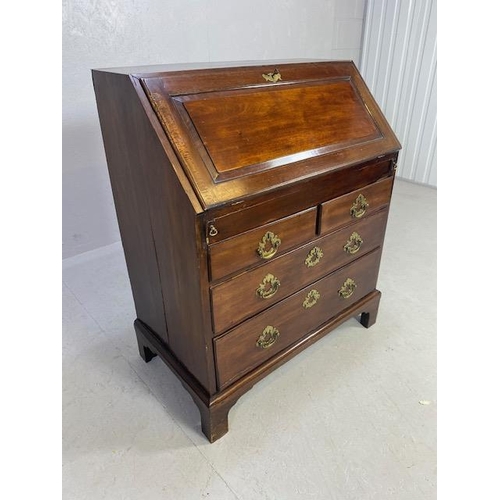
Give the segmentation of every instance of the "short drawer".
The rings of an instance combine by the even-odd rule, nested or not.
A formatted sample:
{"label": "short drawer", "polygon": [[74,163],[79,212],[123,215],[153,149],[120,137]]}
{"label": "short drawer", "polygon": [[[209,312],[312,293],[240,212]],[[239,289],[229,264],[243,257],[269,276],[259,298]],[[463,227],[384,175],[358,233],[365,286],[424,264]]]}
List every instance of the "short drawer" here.
{"label": "short drawer", "polygon": [[316,228],[317,208],[312,208],[258,228],[246,232],[219,243],[214,244],[209,247],[211,275],[213,281],[250,266],[267,262],[289,250],[302,244],[315,236]]}
{"label": "short drawer", "polygon": [[368,185],[365,187],[324,203],[321,206],[320,230],[322,234],[329,232],[344,225],[368,216],[375,211],[389,203],[392,189],[393,177]]}
{"label": "short drawer", "polygon": [[277,302],[310,283],[317,280],[341,266],[354,260],[382,244],[388,212],[383,210],[376,214],[335,232],[315,240],[274,260],[263,266],[237,276],[211,288],[214,329],[217,335]]}
{"label": "short drawer", "polygon": [[281,302],[243,323],[226,334],[214,340],[219,389],[223,389],[242,376],[263,363],[336,315],[375,289],[380,259],[380,248],[303,289]]}

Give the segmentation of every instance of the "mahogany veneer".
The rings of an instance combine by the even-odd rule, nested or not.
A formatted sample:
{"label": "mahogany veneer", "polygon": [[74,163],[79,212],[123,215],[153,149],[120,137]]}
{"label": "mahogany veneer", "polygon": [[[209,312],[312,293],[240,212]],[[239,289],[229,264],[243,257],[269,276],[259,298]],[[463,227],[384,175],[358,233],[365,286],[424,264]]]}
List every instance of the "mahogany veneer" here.
{"label": "mahogany veneer", "polygon": [[376,285],[398,153],[399,143],[352,62],[314,61],[270,62],[163,66],[93,70],[93,79],[111,183],[137,315],[135,326],[140,356],[148,363],[157,354],[177,375],[200,409],[203,432],[212,443],[228,431],[228,412],[241,395],[270,372],[347,319],[357,315],[365,328],[375,323],[380,297]]}

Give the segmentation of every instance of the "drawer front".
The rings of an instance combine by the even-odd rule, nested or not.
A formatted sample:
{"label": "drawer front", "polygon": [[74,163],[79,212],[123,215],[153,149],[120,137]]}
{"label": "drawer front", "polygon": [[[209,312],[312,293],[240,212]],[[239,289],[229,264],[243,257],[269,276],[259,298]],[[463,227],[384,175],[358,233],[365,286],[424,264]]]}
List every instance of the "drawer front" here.
{"label": "drawer front", "polygon": [[214,340],[219,388],[224,388],[295,342],[375,289],[381,252],[378,248],[354,262],[301,290],[285,300],[243,323],[226,334]]}
{"label": "drawer front", "polygon": [[321,234],[329,232],[346,224],[366,217],[383,206],[389,204],[392,189],[393,177],[388,178],[324,203],[321,206],[321,213],[320,226]]}
{"label": "drawer front", "polygon": [[267,262],[289,250],[300,245],[313,238],[316,233],[316,227],[317,209],[314,207],[302,212],[247,232],[216,244],[210,245],[210,263],[212,280],[216,280],[247,267]]}
{"label": "drawer front", "polygon": [[[393,172],[393,166],[397,156],[391,156],[352,166],[346,169],[340,169],[321,176],[309,178],[303,182],[298,182],[284,190],[271,191],[255,199],[239,203],[237,206],[225,205],[210,211],[207,227],[208,244],[212,245],[242,233],[281,219],[290,215],[339,197],[390,176]],[[216,234],[209,235],[211,224],[217,229]]]}
{"label": "drawer front", "polygon": [[299,289],[363,255],[382,244],[388,212],[384,210],[340,230],[317,239],[312,242],[276,259],[266,265],[245,273],[212,288],[212,296],[214,331],[218,334],[290,295]]}

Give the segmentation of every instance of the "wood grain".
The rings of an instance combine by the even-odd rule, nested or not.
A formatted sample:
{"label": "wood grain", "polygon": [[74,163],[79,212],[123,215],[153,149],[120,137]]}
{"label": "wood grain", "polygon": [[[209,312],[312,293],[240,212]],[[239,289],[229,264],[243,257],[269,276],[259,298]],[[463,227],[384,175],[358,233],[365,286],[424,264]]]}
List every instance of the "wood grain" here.
{"label": "wood grain", "polygon": [[[103,120],[102,126],[113,188],[117,193],[119,201],[116,206],[134,298],[138,297],[137,317],[156,332],[174,354],[208,391],[215,391],[215,380],[212,355],[208,284],[207,256],[203,244],[204,221],[197,214],[161,146],[148,119],[141,100],[142,89],[140,84],[127,76],[93,72],[97,95],[106,94],[98,102]],[[159,310],[154,317],[147,309],[154,306]],[[149,253],[136,251],[149,243]]]}
{"label": "wood grain", "polygon": [[[381,245],[384,236],[387,212],[383,211],[324,237],[316,239],[303,246],[269,262],[265,266],[243,273],[232,279],[215,286],[211,289],[213,309],[214,335],[218,334],[285,298],[299,289]],[[276,294],[266,300],[256,295],[256,289],[267,274],[272,274],[281,282]],[[355,254],[349,254],[343,249],[354,230],[362,236],[363,242],[359,251]],[[305,262],[309,254],[316,247],[321,248],[323,256],[314,267],[308,267]]]}
{"label": "wood grain", "polygon": [[[224,388],[236,379],[267,360],[331,318],[375,289],[380,252],[376,250],[294,294],[215,340],[218,378],[220,388]],[[275,327],[280,334],[277,340],[271,347],[264,349],[256,346],[256,341],[267,326]],[[357,286],[352,296],[346,299],[340,298],[338,291],[347,278],[353,279]],[[319,301],[309,309],[302,307],[307,295],[312,289],[320,293]]]}
{"label": "wood grain", "polygon": [[150,211],[148,202],[144,197],[147,190],[147,175],[139,158],[142,148],[130,137],[135,135],[135,118],[136,110],[121,105],[121,95],[130,84],[129,77],[93,71],[93,80],[108,168],[120,232],[137,315],[146,323],[168,344],[168,334],[162,295],[160,275],[156,258],[156,250],[150,222]]}
{"label": "wood grain", "polygon": [[[209,208],[246,199],[273,189],[292,184],[299,178],[312,178],[326,172],[374,159],[383,154],[388,155],[396,152],[401,148],[398,141],[365,85],[354,64],[348,62],[301,63],[290,67],[284,75],[284,80],[272,85],[262,80],[262,74],[271,71],[268,66],[195,71],[189,74],[163,72],[156,75],[144,75],[141,80],[165,133],[165,140],[169,138],[179,157],[186,174],[190,179],[205,207]],[[206,148],[200,147],[201,142],[195,126],[201,126],[201,119],[195,125],[179,104],[181,97],[203,92],[205,99],[210,99],[210,93],[228,90],[254,92],[258,89],[266,89],[270,92],[289,89],[293,86],[300,88],[306,83],[316,87],[323,80],[348,80],[354,91],[352,102],[359,100],[359,108],[355,106],[357,116],[362,109],[366,116],[360,121],[362,130],[368,133],[370,119],[377,132],[368,135],[361,142],[345,143],[345,147],[320,150],[316,156],[311,148],[313,156],[303,155],[300,135],[291,133],[293,139],[288,142],[290,154],[286,156],[286,163],[268,165],[238,173],[234,178],[224,177],[233,167],[223,160],[222,174],[218,177],[212,163],[206,161]],[[282,154],[286,149],[286,133],[277,131],[287,127],[286,117],[292,116],[289,111],[282,122],[277,115],[269,134],[259,134],[245,154],[251,155],[248,159],[240,158],[239,166],[253,164],[252,152],[272,147],[273,135],[277,134],[283,139],[279,148]],[[294,108],[296,115],[307,114],[310,106],[317,110],[316,102],[310,98]],[[244,150],[246,141],[243,137],[233,145]],[[349,119],[341,118],[345,130]],[[212,148],[213,155],[218,149],[215,141]],[[295,140],[301,143],[300,148],[294,145]],[[205,125],[208,135],[211,127]],[[351,127],[357,127],[354,119]],[[331,92],[330,99],[336,99]],[[321,112],[316,119],[321,120]]]}
{"label": "wood grain", "polygon": [[[293,248],[314,238],[316,233],[317,217],[317,210],[315,206],[300,213],[279,220],[273,223],[261,226],[256,229],[241,233],[234,237],[217,244],[211,245],[209,249],[211,273],[212,280],[216,280],[242,269],[269,262],[276,257]],[[271,232],[280,238],[280,244],[274,257],[267,260],[263,259],[257,252],[260,243],[267,232]]]}
{"label": "wood grain", "polygon": [[217,242],[250,229],[255,228],[275,220],[330,200],[382,179],[391,177],[395,174],[393,170],[394,156],[390,159],[384,158],[338,170],[310,179],[304,180],[286,188],[273,190],[263,195],[236,204],[226,205],[211,209],[207,213],[208,221],[217,227],[218,234],[212,237],[207,234],[209,244]]}
{"label": "wood grain", "polygon": [[[388,178],[376,183],[368,185],[362,188],[335,199],[322,204],[320,210],[320,230],[321,234],[331,231],[348,223],[368,216],[382,207],[388,205],[391,197],[393,182],[393,178]],[[351,216],[351,209],[360,195],[366,198],[368,205],[363,215],[359,218]]]}
{"label": "wood grain", "polygon": [[190,94],[183,101],[185,109],[209,154],[217,172],[222,173],[239,169],[232,177],[253,171],[287,164],[291,155],[299,155],[304,159],[382,137],[379,130],[348,79],[319,84],[302,84],[272,87],[260,90],[255,89],[194,95]]}

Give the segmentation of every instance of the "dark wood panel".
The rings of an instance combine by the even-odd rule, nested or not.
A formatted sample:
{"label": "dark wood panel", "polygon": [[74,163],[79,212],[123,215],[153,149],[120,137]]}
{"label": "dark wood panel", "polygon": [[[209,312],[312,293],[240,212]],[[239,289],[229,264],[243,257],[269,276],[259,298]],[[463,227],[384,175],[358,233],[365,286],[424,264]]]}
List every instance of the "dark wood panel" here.
{"label": "dark wood panel", "polygon": [[[336,232],[315,240],[272,261],[266,265],[247,272],[213,287],[212,294],[214,333],[218,334],[228,329],[254,314],[271,306],[299,289],[381,245],[384,234],[387,215],[386,210]],[[270,298],[263,298],[256,294],[256,290],[268,275],[272,275],[274,279],[274,285],[277,291]],[[356,253],[352,254],[345,251],[344,247],[348,242],[353,232],[357,232],[362,238],[363,242]],[[321,256],[315,265],[309,267],[306,262],[316,247],[321,252]],[[264,290],[273,290],[273,282],[265,286]]]}
{"label": "dark wood panel", "polygon": [[[215,340],[218,377],[220,387],[224,388],[236,379],[276,354],[344,309],[374,290],[378,273],[377,269],[380,258],[380,251],[374,251],[302,290]],[[258,347],[257,342],[260,336],[267,327],[271,327],[278,331],[279,335],[274,343],[268,348]],[[338,293],[347,279],[352,279],[357,285],[352,296],[343,299]],[[316,303],[307,309],[303,305],[311,291],[316,291],[320,296]]]}
{"label": "dark wood panel", "polygon": [[214,243],[222,240],[244,231],[255,228],[280,218],[340,196],[387,177],[392,177],[394,173],[393,166],[395,159],[390,158],[353,166],[348,169],[339,170],[307,181],[307,189],[302,182],[286,189],[276,190],[261,196],[249,199],[243,202],[210,210],[207,215],[210,224],[214,224],[218,232],[216,236],[212,237],[207,234],[209,243]]}
{"label": "dark wood panel", "polygon": [[[204,218],[198,215],[195,211],[161,146],[142,110],[140,119],[144,125],[142,131],[138,128],[137,132],[144,156],[143,161],[147,168],[149,191],[148,195],[152,206],[152,221],[162,282],[162,289],[170,335],[170,348],[177,357],[210,393],[215,392],[215,384],[212,349],[208,340],[210,336],[210,305],[208,287],[208,269],[206,248],[203,244]],[[147,99],[138,80],[133,80],[138,97],[142,99],[143,104],[147,106]]]}
{"label": "dark wood panel", "polygon": [[[257,84],[256,79],[263,78],[259,68],[232,68],[225,71],[224,76],[208,71],[195,72],[189,75],[165,74],[144,78],[143,82],[154,109],[165,132],[161,140],[172,143],[183,167],[204,206],[210,208],[229,202],[233,203],[275,189],[293,184],[299,179],[312,178],[321,174],[373,159],[382,154],[391,154],[400,150],[400,145],[372,97],[354,65],[349,62],[340,63],[328,62],[320,65],[299,64],[295,66],[290,74],[290,79],[273,84]],[[183,118],[174,104],[173,96],[179,97],[178,91],[189,93],[218,91],[230,88],[266,87],[273,91],[277,88],[286,88],[296,83],[309,82],[316,84],[320,78],[349,78],[357,95],[363,104],[359,109],[366,108],[380,134],[379,139],[363,142],[356,147],[349,147],[332,151],[328,149],[317,156],[304,158],[302,152],[294,153],[295,149],[294,141],[302,141],[297,133],[289,143],[291,153],[287,156],[286,165],[265,167],[262,171],[249,171],[244,175],[225,180],[223,174],[230,174],[228,169],[217,178],[211,166],[205,159],[204,148],[200,148],[199,139],[193,136],[190,123]],[[269,130],[266,142],[272,142],[273,130]],[[302,107],[297,112],[307,112]],[[234,82],[236,86],[232,86],[229,82]]]}
{"label": "dark wood panel", "polygon": [[[121,75],[101,74],[95,71],[94,76],[107,91],[106,102],[115,104],[110,108],[102,108],[101,113],[106,115],[111,122],[113,129],[124,132],[124,141],[106,146],[120,149],[120,159],[126,161],[134,175],[123,187],[123,204],[129,211],[121,217],[127,222],[133,221],[142,226],[152,246],[148,256],[126,251],[133,272],[130,276],[134,295],[150,307],[155,304],[151,294],[146,294],[141,279],[146,283],[160,283],[154,298],[160,303],[163,321],[168,327],[168,334],[163,330],[137,307],[137,315],[140,320],[152,328],[168,345],[177,358],[208,391],[215,392],[215,381],[212,352],[210,323],[207,258],[203,244],[204,221],[197,214],[173,169],[151,125],[143,105],[150,106],[138,81]],[[155,275],[140,276],[140,280],[135,279],[134,270],[149,266],[155,269]],[[126,229],[125,239],[140,237]],[[119,161],[116,167],[120,178],[123,168]],[[114,188],[121,188],[118,180]],[[131,203],[137,197],[137,206]]]}
{"label": "dark wood panel", "polygon": [[[218,172],[224,172],[243,169],[245,173],[286,164],[291,156],[300,153],[303,159],[380,138],[381,134],[348,79],[320,84],[301,84],[258,90],[232,91],[223,93],[191,95],[184,101],[184,105]],[[253,166],[251,170],[243,168]]]}
{"label": "dark wood panel", "polygon": [[389,204],[392,190],[393,181],[392,177],[364,187],[340,197],[322,204],[320,208],[320,230],[321,234],[331,231],[348,223],[368,216],[382,207]]}
{"label": "dark wood panel", "polygon": [[[317,220],[317,208],[313,207],[305,211],[241,234],[217,244],[210,246],[211,278],[216,280],[247,267],[265,263],[289,250],[306,242],[315,237]],[[271,232],[279,241],[275,255],[267,259],[262,258],[257,251],[267,232]],[[274,247],[267,242],[263,249],[269,251]]]}
{"label": "dark wood panel", "polygon": [[130,142],[135,134],[135,113],[128,107],[122,105],[121,93],[130,83],[129,77],[93,71],[93,81],[101,128],[117,217],[137,315],[154,330],[161,339],[168,344],[168,334],[154,239],[151,228],[149,203],[145,195],[147,191],[147,178],[139,158],[141,150],[137,143]]}
{"label": "dark wood panel", "polygon": [[161,71],[156,72],[140,71],[135,72],[136,77],[141,77],[148,87],[155,79],[161,78],[161,90],[166,94],[173,96],[242,88],[271,88],[277,84],[264,79],[262,75],[279,69],[282,78],[279,84],[287,84],[291,82],[310,81],[345,77],[352,74],[352,63],[348,61],[303,61],[263,61],[259,64],[251,64],[247,66],[245,62],[232,66],[202,68],[187,72],[169,68],[170,65],[164,65]]}

